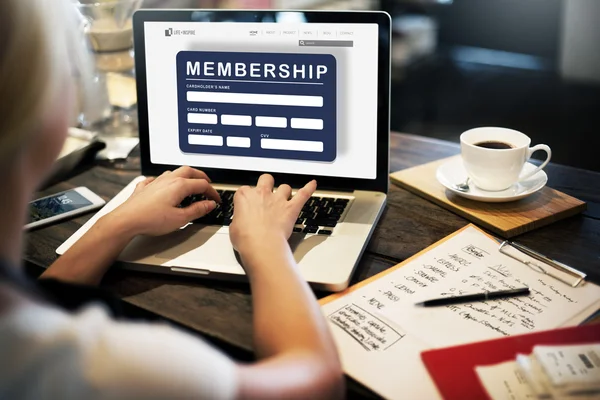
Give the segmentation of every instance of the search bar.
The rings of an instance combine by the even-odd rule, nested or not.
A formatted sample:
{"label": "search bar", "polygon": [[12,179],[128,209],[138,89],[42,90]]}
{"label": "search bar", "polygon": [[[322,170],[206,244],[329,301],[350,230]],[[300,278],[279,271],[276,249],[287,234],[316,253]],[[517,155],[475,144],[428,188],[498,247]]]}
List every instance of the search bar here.
{"label": "search bar", "polygon": [[353,41],[329,40],[299,40],[299,46],[312,47],[353,47]]}

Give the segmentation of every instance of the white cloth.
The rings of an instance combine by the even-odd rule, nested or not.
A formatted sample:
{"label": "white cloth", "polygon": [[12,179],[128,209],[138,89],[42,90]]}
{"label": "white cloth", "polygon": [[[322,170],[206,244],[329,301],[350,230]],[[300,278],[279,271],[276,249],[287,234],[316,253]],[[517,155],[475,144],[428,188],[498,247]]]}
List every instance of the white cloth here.
{"label": "white cloth", "polygon": [[0,315],[0,399],[125,399],[194,398],[225,399],[234,398],[237,393],[236,367],[234,362],[201,340],[167,325],[158,324],[121,322],[111,319],[101,305],[90,306],[75,314],[71,314],[43,305],[28,302]]}

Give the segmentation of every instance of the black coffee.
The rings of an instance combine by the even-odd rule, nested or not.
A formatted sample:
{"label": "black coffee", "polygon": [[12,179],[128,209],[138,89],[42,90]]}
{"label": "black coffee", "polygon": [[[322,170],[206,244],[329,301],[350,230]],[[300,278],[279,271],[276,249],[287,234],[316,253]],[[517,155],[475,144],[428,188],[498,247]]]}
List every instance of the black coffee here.
{"label": "black coffee", "polygon": [[513,145],[506,143],[498,141],[486,141],[482,142],[476,143],[474,145],[479,147],[491,149],[510,149],[514,147]]}

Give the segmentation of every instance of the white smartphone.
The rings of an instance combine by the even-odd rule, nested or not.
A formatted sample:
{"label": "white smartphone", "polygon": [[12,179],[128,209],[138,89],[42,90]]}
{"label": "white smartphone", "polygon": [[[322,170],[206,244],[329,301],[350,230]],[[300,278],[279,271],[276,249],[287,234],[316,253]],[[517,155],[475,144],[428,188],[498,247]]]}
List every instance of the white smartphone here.
{"label": "white smartphone", "polygon": [[73,217],[102,207],[106,203],[103,199],[86,187],[80,187],[58,193],[35,200],[29,203],[29,220],[23,229],[30,229],[35,227],[39,227]]}

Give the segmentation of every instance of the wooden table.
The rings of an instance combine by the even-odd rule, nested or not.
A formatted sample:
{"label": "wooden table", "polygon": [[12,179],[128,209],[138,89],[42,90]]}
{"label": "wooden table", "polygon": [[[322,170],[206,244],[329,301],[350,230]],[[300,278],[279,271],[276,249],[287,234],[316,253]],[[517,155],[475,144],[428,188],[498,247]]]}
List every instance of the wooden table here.
{"label": "wooden table", "polygon": [[[251,298],[248,285],[208,281],[119,270],[114,270],[104,279],[103,286],[112,291],[126,302],[195,331],[230,350],[252,354]],[[354,275],[352,283],[360,281],[392,266],[467,224],[465,219],[407,191],[391,185],[386,209]],[[600,173],[551,164],[546,168],[549,178],[549,186],[588,202],[588,209],[585,213],[520,236],[514,239],[540,252],[587,272],[592,281],[600,284]],[[459,153],[458,144],[405,134],[391,133],[391,170],[395,171]],[[43,267],[49,266],[56,258],[55,249],[88,219],[89,215],[26,234],[24,258],[28,263]],[[50,194],[78,186],[87,186],[107,200],[116,194],[139,173],[125,172],[99,166],[95,166],[68,180],[44,190],[40,195]],[[368,394],[356,385],[350,384],[351,393]]]}

